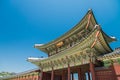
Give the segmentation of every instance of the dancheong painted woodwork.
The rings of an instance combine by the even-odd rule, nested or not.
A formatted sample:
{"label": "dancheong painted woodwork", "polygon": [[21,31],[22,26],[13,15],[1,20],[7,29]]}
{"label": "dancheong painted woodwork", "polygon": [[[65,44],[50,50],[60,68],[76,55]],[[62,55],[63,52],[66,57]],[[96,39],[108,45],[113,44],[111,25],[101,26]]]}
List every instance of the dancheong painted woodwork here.
{"label": "dancheong painted woodwork", "polygon": [[23,72],[15,74],[15,75],[4,77],[1,79],[0,77],[0,80],[39,80],[39,76],[40,72],[39,74],[40,70],[41,69],[36,68],[38,69],[34,69]]}
{"label": "dancheong painted woodwork", "polygon": [[[26,72],[27,73],[18,74],[13,76],[7,77],[0,79],[1,80],[120,80],[120,48],[116,48],[114,51],[110,48],[109,43],[116,41],[116,38],[108,36],[102,29],[100,25],[98,24],[92,11],[93,10],[89,10],[79,23],[66,33],[60,37],[46,44],[35,44],[35,46],[34,47],[46,53],[49,56],[46,58],[34,58],[32,57],[28,58],[28,61],[34,64],[39,67],[39,69]],[[73,75],[76,74],[76,76]]]}
{"label": "dancheong painted woodwork", "polygon": [[44,71],[52,71],[52,67],[54,67],[54,71],[55,70],[66,68],[68,67],[68,63],[71,67],[87,64],[90,63],[91,60],[94,64],[97,57],[106,53],[112,52],[112,50],[109,46],[108,43],[109,43],[116,40],[115,39],[110,37],[103,32],[100,26],[101,25],[98,25],[93,14],[92,10],[89,10],[87,13],[79,23],[69,31],[67,33],[53,41],[43,45],[35,45],[35,48],[39,49],[44,52],[47,53],[49,57],[44,59],[32,59],[30,58],[27,60],[38,66]]}

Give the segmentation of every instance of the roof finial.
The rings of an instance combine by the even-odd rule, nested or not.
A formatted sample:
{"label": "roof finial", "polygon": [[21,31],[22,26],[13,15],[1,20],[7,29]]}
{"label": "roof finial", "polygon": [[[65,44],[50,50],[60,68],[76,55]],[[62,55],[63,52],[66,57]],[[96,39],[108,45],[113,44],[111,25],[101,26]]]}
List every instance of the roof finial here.
{"label": "roof finial", "polygon": [[87,12],[92,13],[92,9],[91,8],[87,10],[89,11]]}
{"label": "roof finial", "polygon": [[87,10],[92,11],[92,9],[90,8]]}
{"label": "roof finial", "polygon": [[98,28],[96,27],[100,25],[97,24],[93,27],[96,28]]}

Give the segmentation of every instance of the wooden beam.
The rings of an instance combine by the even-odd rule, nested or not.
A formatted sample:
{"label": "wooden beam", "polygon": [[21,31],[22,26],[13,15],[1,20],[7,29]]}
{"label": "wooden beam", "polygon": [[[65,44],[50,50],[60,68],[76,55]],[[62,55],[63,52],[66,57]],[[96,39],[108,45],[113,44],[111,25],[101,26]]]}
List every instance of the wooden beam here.
{"label": "wooden beam", "polygon": [[92,80],[96,80],[95,69],[94,65],[90,60],[90,65],[89,63],[90,67],[90,71],[92,76]]}
{"label": "wooden beam", "polygon": [[52,66],[51,78],[51,80],[54,80],[54,70]]}
{"label": "wooden beam", "polygon": [[43,70],[41,70],[41,74],[39,75],[38,76],[38,80],[43,80]]}
{"label": "wooden beam", "polygon": [[70,65],[68,63],[68,80],[71,80],[71,74],[70,69]]}
{"label": "wooden beam", "polygon": [[65,75],[66,73],[63,69],[62,74],[62,80],[65,80]]}
{"label": "wooden beam", "polygon": [[88,21],[86,26],[86,30],[88,28],[90,23],[90,19],[92,15],[91,12],[88,16]]}
{"label": "wooden beam", "polygon": [[81,78],[82,75],[81,68],[78,68],[78,80],[82,80],[82,76]]}
{"label": "wooden beam", "polygon": [[112,64],[111,68],[112,72],[112,76],[114,80],[118,80],[116,76],[115,67],[114,69],[114,64]]}

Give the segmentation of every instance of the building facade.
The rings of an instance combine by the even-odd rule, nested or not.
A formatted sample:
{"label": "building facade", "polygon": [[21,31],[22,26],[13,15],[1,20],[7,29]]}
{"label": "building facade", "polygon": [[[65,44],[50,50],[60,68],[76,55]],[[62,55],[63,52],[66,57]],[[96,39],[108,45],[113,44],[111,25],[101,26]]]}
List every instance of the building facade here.
{"label": "building facade", "polygon": [[[112,57],[111,59],[112,55],[110,55],[110,58],[108,53],[111,53],[112,51],[111,47],[108,44],[112,42],[117,40],[113,37],[108,36],[102,29],[100,25],[97,22],[94,15],[92,10],[89,10],[79,23],[74,27],[66,33],[60,37],[46,44],[35,44],[35,48],[36,48],[48,54],[48,58],[39,59],[33,58],[28,58],[28,61],[36,65],[41,68],[41,76],[40,80],[74,80],[74,74],[77,74],[77,80],[107,80],[107,79],[111,80],[115,80],[117,79],[116,76],[111,76],[116,74],[115,73],[115,71],[113,75],[113,63],[108,64],[105,65],[110,65],[109,69],[103,67],[105,63],[104,64],[105,60],[107,64],[107,62],[106,59],[110,60],[115,63],[112,59]],[[47,78],[47,79],[44,77],[42,76],[46,76]],[[46,75],[46,74],[50,74],[51,75]],[[116,58],[114,55],[113,57]],[[106,75],[104,78],[105,73]],[[104,72],[104,75],[101,74],[103,74]]]}
{"label": "building facade", "polygon": [[31,69],[33,70],[29,70],[24,72],[18,73],[14,75],[10,76],[5,76],[7,77],[0,78],[0,80],[39,80],[40,79],[40,75],[39,77],[41,71],[39,70],[41,69]]}
{"label": "building facade", "polygon": [[34,64],[40,68],[40,70],[38,69],[28,73],[20,74],[6,78],[3,78],[3,80],[120,80],[120,48],[117,48],[113,51],[109,45],[110,42],[116,41],[116,38],[108,36],[102,29],[100,25],[97,22],[94,15],[92,10],[89,10],[79,23],[66,33],[60,37],[46,44],[35,44],[35,48],[36,48],[46,53],[49,56],[46,58],[33,58],[31,57],[27,60],[33,64]]}

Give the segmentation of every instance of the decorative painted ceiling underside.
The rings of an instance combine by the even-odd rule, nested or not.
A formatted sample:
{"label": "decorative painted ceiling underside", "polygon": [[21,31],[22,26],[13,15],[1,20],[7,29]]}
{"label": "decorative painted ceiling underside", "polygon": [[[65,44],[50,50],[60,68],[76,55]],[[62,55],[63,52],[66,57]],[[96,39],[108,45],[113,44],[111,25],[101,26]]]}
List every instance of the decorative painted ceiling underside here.
{"label": "decorative painted ceiling underside", "polygon": [[53,67],[55,71],[57,69],[67,68],[68,64],[72,67],[73,66],[77,66],[85,64],[88,64],[90,61],[95,62],[96,58],[97,57],[106,53],[108,53],[112,51],[108,44],[109,43],[116,40],[108,36],[103,32],[101,28],[97,23],[93,14],[92,10],[89,10],[87,13],[79,23],[69,31],[65,34],[57,39],[44,45],[35,45],[35,48],[39,49],[44,52],[48,54],[49,57],[45,59],[41,60],[39,59],[35,60],[33,59],[29,59],[27,60],[38,66],[42,68],[40,69],[43,69],[43,71],[51,71]]}

